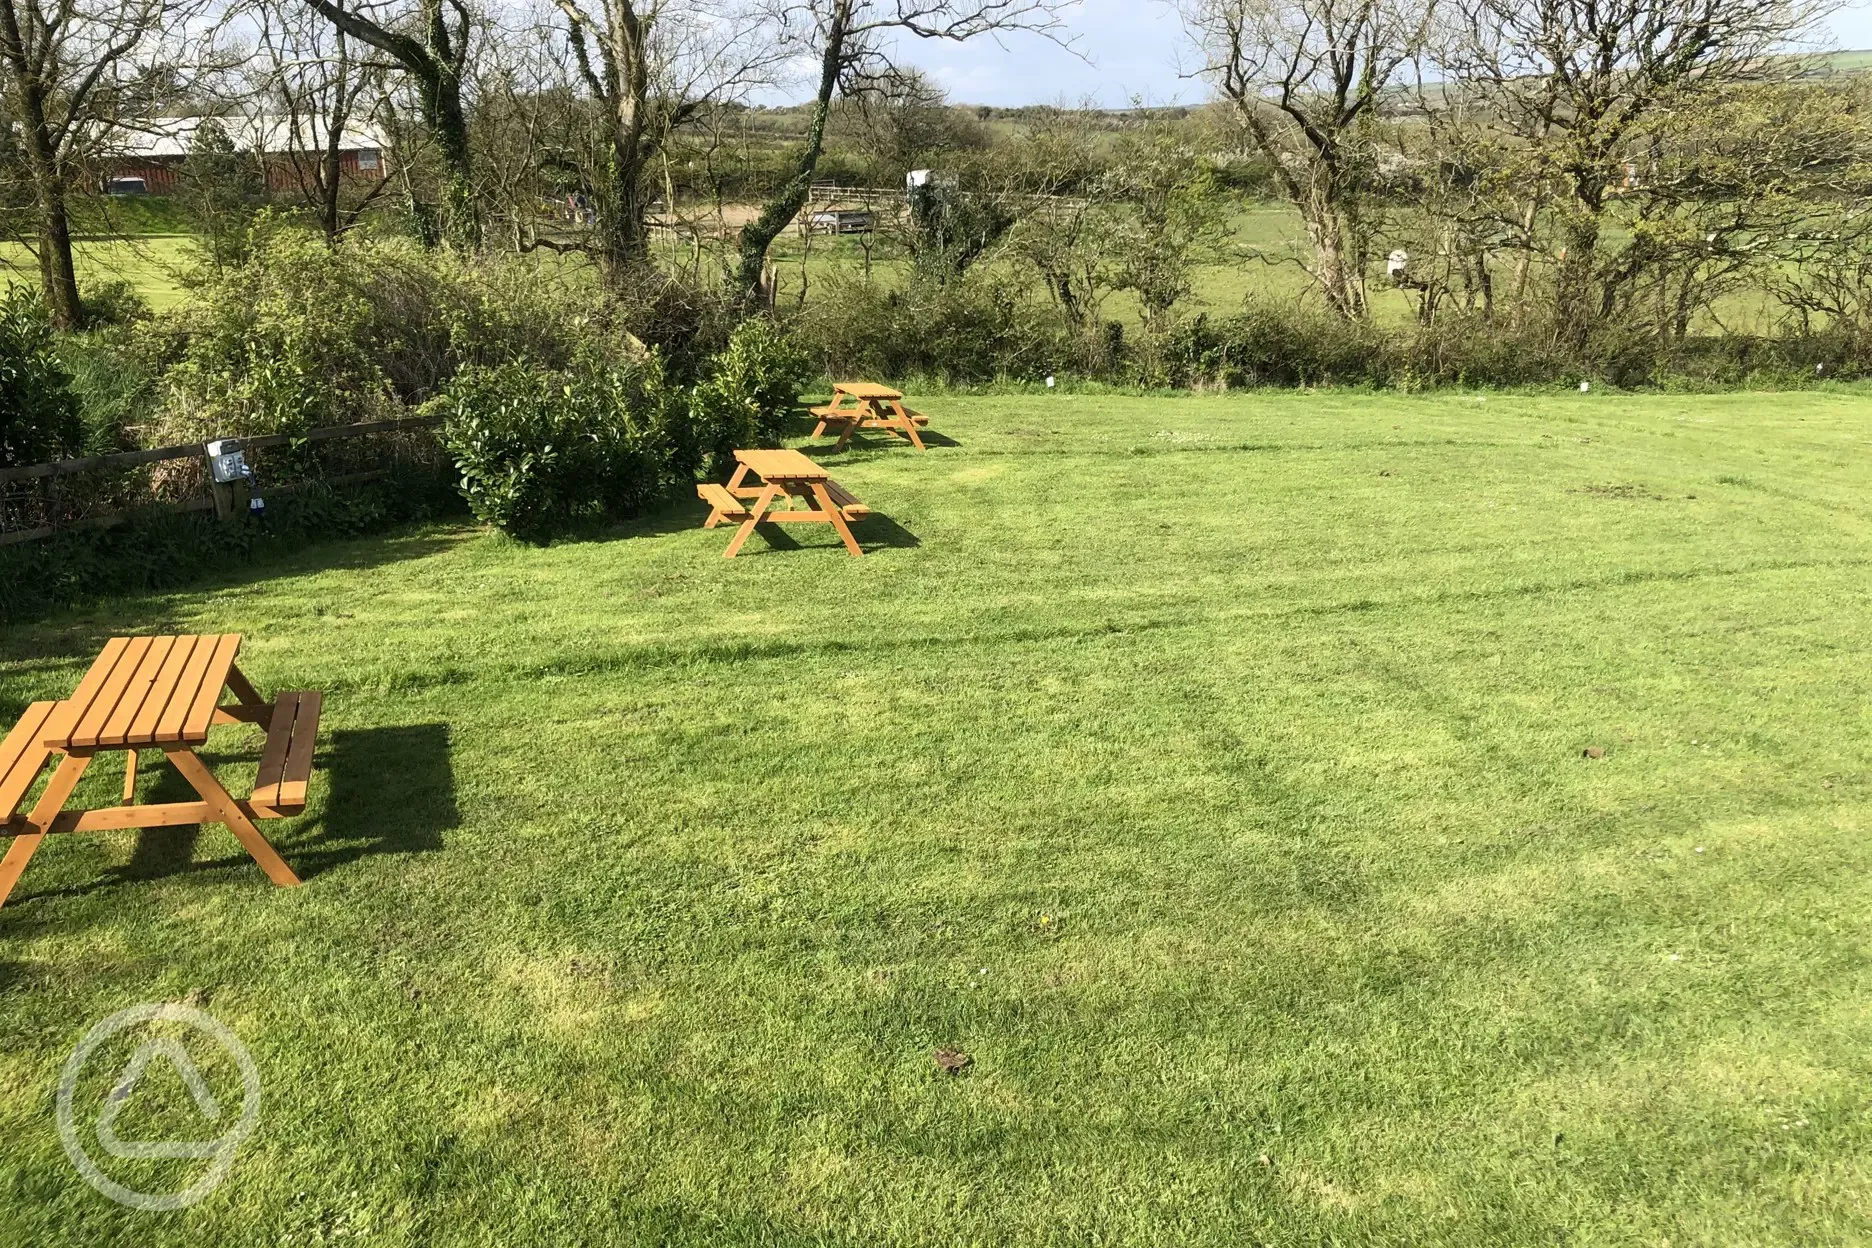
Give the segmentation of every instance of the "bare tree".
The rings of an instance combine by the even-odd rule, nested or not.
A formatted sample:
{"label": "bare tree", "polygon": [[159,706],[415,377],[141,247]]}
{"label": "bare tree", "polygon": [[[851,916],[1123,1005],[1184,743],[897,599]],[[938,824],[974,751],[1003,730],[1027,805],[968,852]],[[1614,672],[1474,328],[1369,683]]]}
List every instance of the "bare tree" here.
{"label": "bare tree", "polygon": [[376,67],[359,58],[354,39],[295,0],[263,0],[255,14],[257,51],[254,95],[261,105],[254,138],[258,152],[272,150],[282,159],[301,200],[312,208],[329,243],[351,227],[388,186],[389,166],[381,160],[376,172],[346,170],[342,158],[348,140],[361,139],[382,99],[384,83]]}
{"label": "bare tree", "polygon": [[377,49],[399,65],[415,85],[423,123],[443,169],[442,235],[460,248],[473,249],[480,245],[481,224],[472,171],[472,160],[463,90],[470,72],[476,26],[464,0],[416,0],[412,6],[403,0],[304,0],[344,35]]}
{"label": "bare tree", "polygon": [[1065,0],[770,0],[782,44],[791,52],[811,56],[817,65],[817,83],[805,139],[795,155],[785,182],[741,233],[738,287],[749,300],[761,295],[767,254],[773,242],[806,204],[823,150],[828,118],[837,95],[893,75],[886,53],[887,36],[897,33],[954,42],[1019,30],[1037,33],[1062,44],[1068,39],[1059,15]]}
{"label": "bare tree", "polygon": [[1185,26],[1205,57],[1200,71],[1233,107],[1239,121],[1271,165],[1280,188],[1301,216],[1311,245],[1309,271],[1330,305],[1347,317],[1362,317],[1368,309],[1365,270],[1372,231],[1367,191],[1378,154],[1376,132],[1379,110],[1403,68],[1421,55],[1428,38],[1435,0],[1187,0],[1181,5]]}
{"label": "bare tree", "polygon": [[1102,319],[1101,304],[1114,283],[1109,268],[1114,213],[1101,194],[1108,161],[1100,149],[1100,137],[1090,124],[1087,110],[1043,110],[1022,128],[1008,178],[1029,197],[1009,237],[1010,249],[1033,267],[1068,327],[1078,334],[1097,329]]}
{"label": "bare tree", "polygon": [[597,191],[599,223],[598,255],[608,281],[625,285],[650,267],[649,211],[660,190],[652,174],[672,135],[708,104],[740,98],[761,83],[782,54],[752,9],[738,0],[554,0],[563,17],[580,81],[602,114],[605,172]]}
{"label": "bare tree", "polygon": [[1623,285],[1616,262],[1607,265],[1602,238],[1609,209],[1643,184],[1653,163],[1647,129],[1711,91],[1792,71],[1782,54],[1833,5],[1830,0],[1460,0],[1460,39],[1443,57],[1449,69],[1503,127],[1534,154],[1536,171],[1547,183],[1541,211],[1552,216],[1555,229],[1554,327],[1563,341],[1577,348],[1615,308]]}
{"label": "bare tree", "polygon": [[44,298],[54,322],[62,328],[79,328],[83,315],[72,251],[70,200],[95,172],[94,162],[118,136],[125,122],[154,115],[158,104],[177,94],[185,73],[163,41],[197,10],[177,0],[0,0],[0,57],[7,94],[3,124],[10,127],[18,161],[31,181],[33,204],[33,233]]}

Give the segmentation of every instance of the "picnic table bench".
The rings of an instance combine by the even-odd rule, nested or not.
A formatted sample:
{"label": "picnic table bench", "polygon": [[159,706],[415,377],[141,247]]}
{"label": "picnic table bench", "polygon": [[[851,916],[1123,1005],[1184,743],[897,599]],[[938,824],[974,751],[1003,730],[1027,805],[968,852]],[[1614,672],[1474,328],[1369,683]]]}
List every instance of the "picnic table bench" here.
{"label": "picnic table bench", "polygon": [[[32,703],[0,745],[0,834],[11,841],[0,867],[0,906],[4,903],[39,844],[50,834],[223,822],[276,884],[291,887],[301,881],[255,827],[254,820],[286,817],[304,810],[323,697],[316,691],[284,691],[268,704],[234,662],[242,639],[236,634],[112,638],[68,700]],[[267,732],[254,791],[246,801],[233,798],[196,753],[214,725],[250,722]],[[94,757],[110,750],[126,754],[122,805],[88,810],[64,809]],[[159,749],[196,791],[199,801],[134,805],[139,752]],[[19,808],[44,768],[59,759],[37,802],[25,813]],[[224,693],[233,693],[234,702],[224,705]]]}
{"label": "picnic table bench", "polygon": [[[868,517],[871,510],[833,480],[826,470],[796,450],[735,450],[737,468],[726,486],[707,483],[697,485],[698,496],[712,507],[704,528],[713,528],[726,521],[740,524],[723,557],[733,559],[757,524],[770,522],[827,523],[835,528],[852,557],[862,557],[862,551],[848,524]],[[770,510],[782,496],[801,501],[804,508],[786,511]],[[764,483],[758,487],[743,484],[751,473]]]}
{"label": "picnic table bench", "polygon": [[876,383],[850,381],[834,383],[832,399],[828,405],[808,409],[818,420],[812,436],[822,436],[829,427],[838,426],[841,432],[834,450],[843,450],[859,428],[880,428],[908,439],[919,451],[926,448],[917,430],[928,425],[928,417],[904,407],[902,392]]}

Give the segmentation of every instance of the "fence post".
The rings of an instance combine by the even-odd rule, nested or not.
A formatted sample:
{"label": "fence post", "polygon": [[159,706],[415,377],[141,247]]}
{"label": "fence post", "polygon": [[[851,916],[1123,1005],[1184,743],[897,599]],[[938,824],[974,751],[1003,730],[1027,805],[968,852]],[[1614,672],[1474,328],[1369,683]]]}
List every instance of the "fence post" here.
{"label": "fence post", "polygon": [[203,448],[208,474],[208,481],[217,520],[224,522],[234,519],[236,515],[235,483],[244,479],[244,458],[239,440],[224,439],[206,443]]}

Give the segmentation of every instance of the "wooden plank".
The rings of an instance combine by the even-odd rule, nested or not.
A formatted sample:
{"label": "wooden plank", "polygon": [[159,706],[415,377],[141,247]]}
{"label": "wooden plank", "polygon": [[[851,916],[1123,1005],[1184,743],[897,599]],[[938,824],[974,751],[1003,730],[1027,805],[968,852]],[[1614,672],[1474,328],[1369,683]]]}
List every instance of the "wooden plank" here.
{"label": "wooden plank", "polygon": [[43,725],[42,743],[55,748],[69,746],[69,735],[108,679],[130,642],[129,637],[115,637],[110,639],[70,697],[58,704],[58,709]]}
{"label": "wooden plank", "polygon": [[751,510],[748,519],[742,523],[724,554],[724,558],[733,559],[751,534],[780,491],[778,486],[769,484]]}
{"label": "wooden plank", "polygon": [[842,513],[831,501],[823,485],[815,485],[814,492],[821,506],[828,513],[828,518],[840,536],[849,554],[856,558],[862,558],[863,552],[850,530]]}
{"label": "wooden plank", "polygon": [[737,450],[733,453],[738,462],[768,481],[785,480],[825,480],[829,475],[827,470],[796,450],[783,449],[779,450]]}
{"label": "wooden plank", "polygon": [[298,709],[294,721],[277,805],[286,806],[304,806],[316,750],[316,737],[322,706],[322,694],[317,691],[303,691],[299,694]]}
{"label": "wooden plank", "polygon": [[172,639],[172,644],[157,674],[155,685],[132,721],[126,734],[127,743],[135,745],[154,744],[162,715],[176,695],[176,689],[200,639],[197,635],[182,635]]}
{"label": "wooden plank", "polygon": [[70,742],[74,747],[92,748],[97,745],[105,725],[130,686],[139,664],[149,649],[153,639],[149,637],[132,637],[120,659],[70,734]]}
{"label": "wooden plank", "polygon": [[704,527],[711,528],[723,520],[741,521],[746,519],[747,513],[740,500],[726,486],[704,483],[697,486],[698,496],[711,505],[712,512]]}
{"label": "wooden plank", "polygon": [[[34,529],[0,533],[0,546],[12,545],[53,536],[62,532],[107,528],[122,524],[138,516],[212,510],[215,504],[211,496],[175,503],[155,503],[127,510],[82,517],[61,525],[42,526]],[[285,491],[282,487],[268,490],[274,495]]]}
{"label": "wooden plank", "polygon": [[227,688],[233,692],[240,703],[247,707],[265,707],[265,700],[237,664],[229,666],[227,677]]}
{"label": "wooden plank", "polygon": [[0,745],[0,818],[10,817],[31,786],[49,755],[49,750],[38,740],[45,721],[54,711],[58,704],[50,701],[31,704]]}
{"label": "wooden plank", "polygon": [[169,636],[154,637],[134,672],[116,708],[106,722],[98,738],[99,745],[122,745],[126,743],[130,729],[146,701],[156,697],[166,701],[167,686],[159,688],[159,676],[177,638]]}
{"label": "wooden plank", "polygon": [[185,721],[211,662],[220,635],[202,635],[197,637],[197,641],[151,736],[150,745],[181,741]]}
{"label": "wooden plank", "polygon": [[145,450],[46,462],[0,469],[0,482],[68,475],[94,470],[134,466],[177,459],[202,457],[205,452],[201,443],[154,448]]}
{"label": "wooden plank", "polygon": [[234,663],[242,638],[237,634],[223,634],[217,638],[214,652],[193,703],[188,712],[183,725],[182,738],[185,742],[196,743],[205,741],[226,686],[226,674]]}
{"label": "wooden plank", "polygon": [[447,418],[439,415],[397,418],[345,425],[319,427],[301,433],[266,435],[238,439],[243,450],[256,449],[302,442],[354,437],[375,433],[407,430],[438,426]]}
{"label": "wooden plank", "polygon": [[287,755],[292,739],[292,724],[298,712],[299,694],[291,692],[283,692],[276,698],[272,724],[269,729],[258,768],[253,800],[270,806],[278,804],[279,787],[284,773]]}
{"label": "wooden plank", "polygon": [[859,381],[834,382],[835,393],[841,393],[862,399],[902,399],[903,392],[879,383]]}
{"label": "wooden plank", "polygon": [[[62,811],[54,817],[46,835],[110,831],[134,828],[155,828],[219,822],[216,810],[203,801],[146,805],[132,805],[85,811]],[[285,817],[284,812],[250,801],[235,801],[234,806],[249,819],[272,819]],[[23,817],[0,825],[0,836],[22,836],[28,834],[31,826]]]}

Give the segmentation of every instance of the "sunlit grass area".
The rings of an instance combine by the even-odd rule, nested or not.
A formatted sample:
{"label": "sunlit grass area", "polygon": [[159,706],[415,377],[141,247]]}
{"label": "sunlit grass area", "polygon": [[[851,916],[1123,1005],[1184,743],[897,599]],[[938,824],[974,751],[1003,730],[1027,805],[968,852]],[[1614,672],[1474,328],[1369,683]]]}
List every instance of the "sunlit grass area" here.
{"label": "sunlit grass area", "polygon": [[[155,310],[161,310],[177,304],[184,296],[183,274],[197,262],[194,239],[180,234],[121,238],[81,238],[74,245],[74,260],[82,292],[103,281],[128,280]],[[23,243],[0,241],[0,286],[18,284],[37,287],[39,280],[37,255]]]}
{"label": "sunlit grass area", "polygon": [[[1296,214],[1283,204],[1261,204],[1231,213],[1224,253],[1195,264],[1191,293],[1180,307],[1183,312],[1228,315],[1251,301],[1307,299],[1313,286],[1305,268],[1306,237]],[[777,240],[772,253],[781,305],[797,307],[803,288],[808,302],[823,297],[843,282],[870,281],[886,285],[901,285],[910,272],[900,244],[882,233],[867,240],[854,236],[817,236],[808,241],[790,229]],[[119,279],[130,281],[157,311],[177,304],[185,295],[184,275],[198,260],[196,243],[184,232],[111,238],[100,235],[83,238],[76,247],[80,283]],[[1728,331],[1772,333],[1779,312],[1765,290],[1740,290],[1718,298],[1714,314]],[[169,200],[152,197],[109,206],[115,215],[98,220],[119,228],[151,223],[186,229],[186,221]],[[1416,296],[1379,279],[1371,285],[1372,317],[1394,328],[1410,324],[1417,316]],[[37,283],[37,258],[24,244],[0,242],[0,283]],[[693,239],[663,233],[655,244],[660,258],[679,272],[694,264]],[[1135,295],[1120,291],[1108,296],[1103,314],[1135,328],[1141,319]],[[990,264],[1016,281],[1033,280],[1015,257],[1002,256]],[[585,258],[567,255],[562,262],[567,271],[595,276]],[[703,279],[718,280],[723,261],[708,255],[700,268]],[[1700,328],[1713,331],[1718,327],[1711,320]]]}
{"label": "sunlit grass area", "polygon": [[[110,634],[238,630],[258,683],[328,694],[311,808],[269,831],[306,886],[274,890],[222,829],[113,833],[48,842],[0,919],[0,1242],[27,1244],[1218,1244],[1849,1243],[1872,1236],[1872,459],[1872,398],[1820,392],[1709,397],[1296,395],[1192,398],[930,398],[931,451],[876,444],[827,459],[836,478],[877,511],[858,561],[821,531],[753,541],[734,562],[692,506],[543,550],[454,526],[330,546],[196,590],[113,603],[0,634],[0,712],[66,693]],[[137,1214],[102,1199],[71,1170],[54,1131],[53,1092],[65,1057],[91,1024],[130,1003],[187,999],[212,1012],[250,1047],[265,1090],[261,1122],[221,1189],[182,1213]],[[238,792],[253,772],[251,730],[219,729],[209,752]],[[191,1113],[173,1081],[123,1117],[126,1137]],[[119,1174],[156,1184],[197,1163],[123,1160]],[[937,1070],[937,1048],[973,1059],[959,1075]]]}

